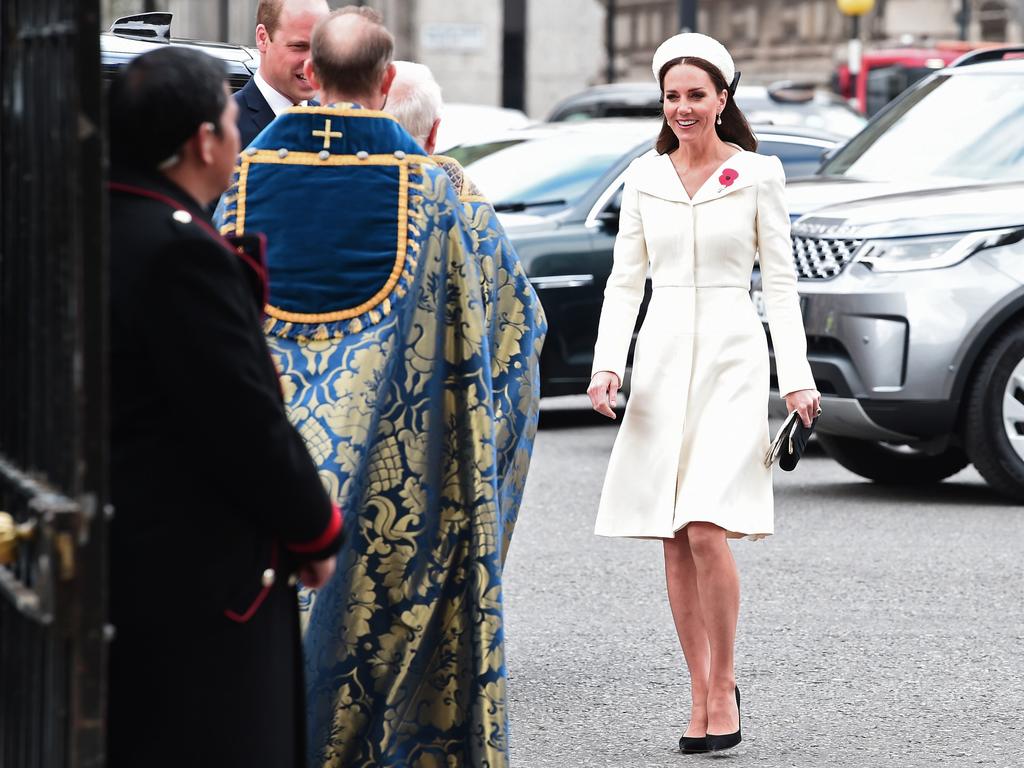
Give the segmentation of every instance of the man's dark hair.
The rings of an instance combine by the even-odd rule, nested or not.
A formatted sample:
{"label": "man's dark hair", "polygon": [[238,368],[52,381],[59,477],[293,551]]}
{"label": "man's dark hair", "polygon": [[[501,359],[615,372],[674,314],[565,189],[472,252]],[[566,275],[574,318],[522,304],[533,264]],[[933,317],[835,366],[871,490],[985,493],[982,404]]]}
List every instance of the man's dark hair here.
{"label": "man's dark hair", "polygon": [[[313,31],[311,42],[311,54],[313,70],[322,87],[327,91],[363,95],[370,94],[379,84],[392,60],[394,49],[394,37],[384,26],[382,16],[372,9],[364,6],[346,6],[332,12],[317,23]],[[332,50],[331,24],[340,17],[351,14],[359,15],[367,22],[358,42],[347,45],[341,50]]]}
{"label": "man's dark hair", "polygon": [[222,62],[200,51],[170,46],[137,56],[113,80],[108,94],[110,155],[114,163],[151,170],[172,157],[203,123],[213,123],[217,132],[228,98],[224,88],[226,71]]}
{"label": "man's dark hair", "polygon": [[256,16],[257,25],[261,24],[266,28],[268,35],[272,38],[278,28],[283,7],[283,0],[259,0]]}

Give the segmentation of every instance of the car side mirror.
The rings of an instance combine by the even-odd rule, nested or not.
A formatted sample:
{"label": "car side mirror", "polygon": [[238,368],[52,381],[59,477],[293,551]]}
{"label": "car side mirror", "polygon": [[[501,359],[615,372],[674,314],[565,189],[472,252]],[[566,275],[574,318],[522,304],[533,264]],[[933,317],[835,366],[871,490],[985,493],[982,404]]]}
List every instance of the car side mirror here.
{"label": "car side mirror", "polygon": [[620,213],[618,208],[607,207],[596,216],[596,219],[604,230],[612,234],[617,234],[619,227],[619,221]]}

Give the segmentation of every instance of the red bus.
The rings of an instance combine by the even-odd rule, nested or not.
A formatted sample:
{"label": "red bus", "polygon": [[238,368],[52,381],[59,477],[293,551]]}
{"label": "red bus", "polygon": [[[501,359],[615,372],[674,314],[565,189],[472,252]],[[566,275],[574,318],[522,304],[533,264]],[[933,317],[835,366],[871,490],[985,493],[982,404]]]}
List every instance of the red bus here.
{"label": "red bus", "polygon": [[833,88],[859,111],[869,117],[873,115],[912,84],[935,70],[947,66],[966,52],[980,48],[1000,45],[996,43],[981,43],[958,41],[941,41],[930,47],[907,47],[867,51],[862,54],[861,71],[856,78],[851,78],[847,62],[838,66],[833,76]]}

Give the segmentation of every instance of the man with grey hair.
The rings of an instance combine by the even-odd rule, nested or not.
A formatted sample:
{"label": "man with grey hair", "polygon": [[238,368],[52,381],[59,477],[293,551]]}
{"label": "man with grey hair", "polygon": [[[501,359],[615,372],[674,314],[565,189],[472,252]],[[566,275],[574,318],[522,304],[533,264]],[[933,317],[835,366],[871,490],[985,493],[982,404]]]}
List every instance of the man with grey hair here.
{"label": "man with grey hair", "polygon": [[433,156],[436,146],[437,131],[441,121],[442,101],[441,88],[434,78],[430,69],[422,64],[406,61],[394,61],[396,73],[385,110],[394,116],[429,154]]}
{"label": "man with grey hair", "polygon": [[342,502],[353,534],[339,555],[336,577],[316,593],[303,589],[310,766],[387,765],[508,765],[501,569],[514,516],[507,512],[523,490],[538,410],[537,368],[545,321],[525,273],[498,245],[502,239],[472,226],[448,176],[383,108],[395,78],[392,37],[373,10],[350,6],[328,14],[314,29],[305,74],[319,95],[320,106],[291,109],[277,119],[242,153],[233,187],[222,200],[221,225],[224,233],[262,232],[267,235],[268,298],[264,330],[279,370],[289,417],[302,433],[333,498]]}

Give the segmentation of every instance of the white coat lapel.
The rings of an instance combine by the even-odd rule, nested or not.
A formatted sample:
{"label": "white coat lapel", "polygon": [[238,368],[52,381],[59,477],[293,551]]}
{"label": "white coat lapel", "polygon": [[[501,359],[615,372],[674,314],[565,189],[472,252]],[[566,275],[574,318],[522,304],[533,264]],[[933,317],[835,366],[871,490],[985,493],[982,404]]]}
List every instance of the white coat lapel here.
{"label": "white coat lapel", "polygon": [[668,155],[659,155],[652,153],[642,157],[635,167],[633,178],[638,191],[672,202],[680,202],[690,204],[691,202],[676,172],[671,159]]}

